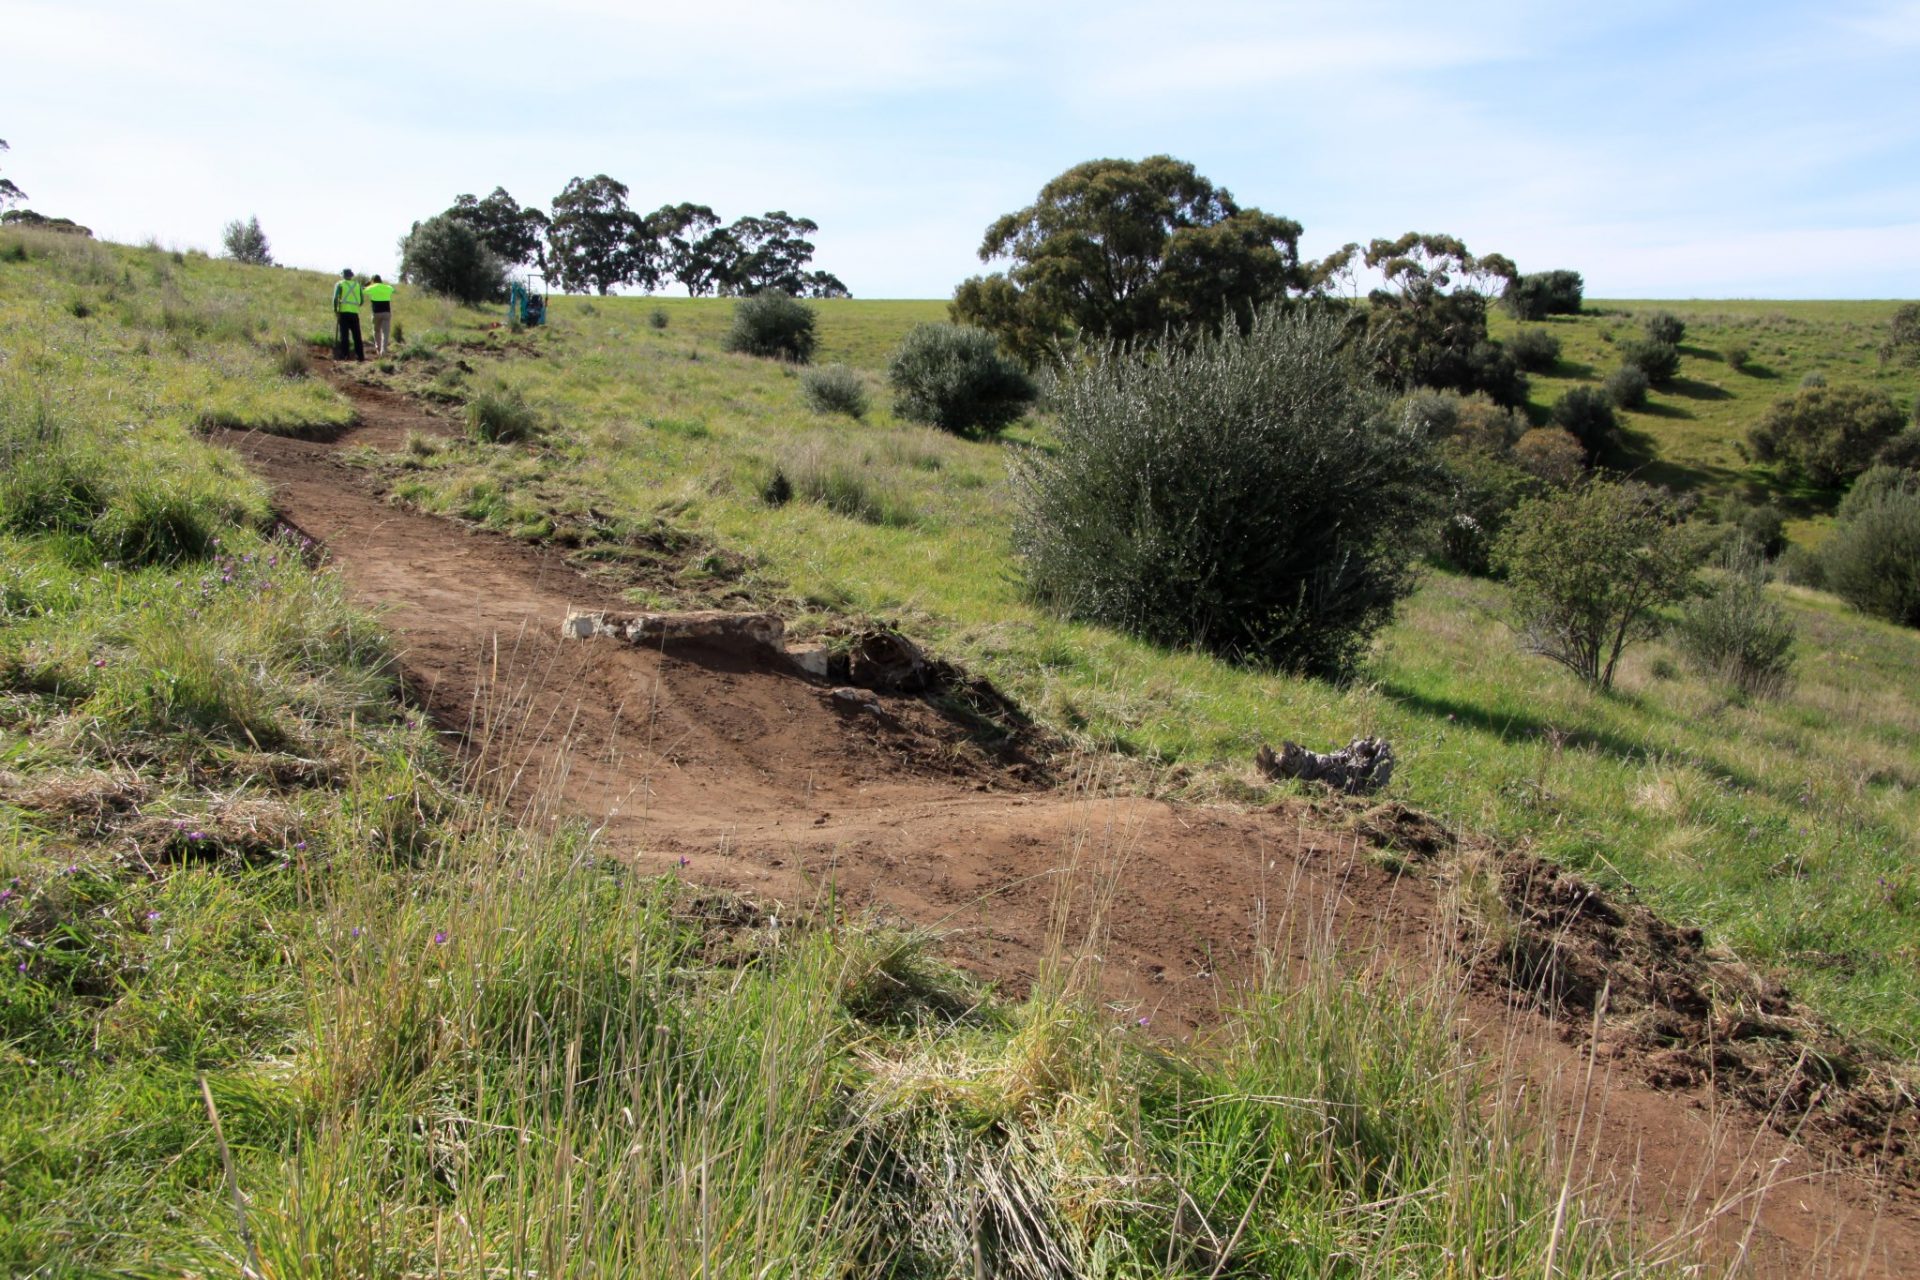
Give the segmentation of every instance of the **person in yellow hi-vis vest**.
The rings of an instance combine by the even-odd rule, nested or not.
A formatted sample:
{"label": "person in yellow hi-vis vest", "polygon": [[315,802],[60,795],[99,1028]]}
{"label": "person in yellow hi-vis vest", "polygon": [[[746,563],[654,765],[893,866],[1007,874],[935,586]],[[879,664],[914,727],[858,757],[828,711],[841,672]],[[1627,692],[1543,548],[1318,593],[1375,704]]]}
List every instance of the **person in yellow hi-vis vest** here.
{"label": "person in yellow hi-vis vest", "polygon": [[373,344],[376,357],[385,356],[390,340],[392,316],[392,301],[395,291],[394,286],[384,282],[379,274],[374,274],[364,290],[364,295],[371,308],[373,320]]}
{"label": "person in yellow hi-vis vest", "polygon": [[335,348],[335,359],[345,359],[350,338],[355,360],[364,361],[364,351],[359,315],[363,297],[362,286],[350,268],[343,270],[333,292],[333,306],[336,317],[337,332]]}

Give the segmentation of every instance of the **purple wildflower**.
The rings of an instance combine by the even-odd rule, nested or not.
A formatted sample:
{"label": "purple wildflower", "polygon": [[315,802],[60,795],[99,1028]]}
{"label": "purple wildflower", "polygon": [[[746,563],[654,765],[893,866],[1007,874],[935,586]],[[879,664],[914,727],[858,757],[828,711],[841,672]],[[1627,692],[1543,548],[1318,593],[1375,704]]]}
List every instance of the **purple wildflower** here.
{"label": "purple wildflower", "polygon": [[362,929],[356,925],[350,931],[350,936],[355,939],[358,939],[362,934]]}
{"label": "purple wildflower", "polygon": [[160,919],[161,913],[157,910],[150,910],[146,915],[147,921],[154,921]]}
{"label": "purple wildflower", "polygon": [[188,832],[187,837],[190,842],[197,842],[204,841],[207,837],[203,831],[197,830]]}
{"label": "purple wildflower", "polygon": [[437,931],[433,940],[436,945],[443,945],[447,942],[448,936],[445,931]]}
{"label": "purple wildflower", "polygon": [[683,855],[679,859],[679,863],[680,867],[685,868],[690,865],[690,860],[687,856]]}
{"label": "purple wildflower", "polygon": [[1137,1025],[1144,1028],[1150,1025],[1150,1018],[1147,1016],[1142,1016],[1137,1019]]}

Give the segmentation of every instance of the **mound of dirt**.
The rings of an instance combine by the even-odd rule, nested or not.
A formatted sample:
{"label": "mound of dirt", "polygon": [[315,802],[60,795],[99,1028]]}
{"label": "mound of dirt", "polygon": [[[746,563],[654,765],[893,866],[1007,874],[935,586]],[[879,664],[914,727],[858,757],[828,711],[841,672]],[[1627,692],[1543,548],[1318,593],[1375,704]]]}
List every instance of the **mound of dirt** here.
{"label": "mound of dirt", "polygon": [[1476,979],[1519,993],[1562,1022],[1568,1038],[1593,1035],[1592,1052],[1639,1070],[1649,1083],[1666,1090],[1710,1087],[1743,1103],[1779,1132],[1794,1134],[1815,1150],[1869,1162],[1911,1195],[1920,1176],[1920,1111],[1907,1084],[1843,1041],[1778,983],[1731,957],[1709,951],[1699,929],[1674,926],[1639,903],[1619,901],[1577,875],[1529,855],[1505,852],[1467,872],[1489,881],[1480,914],[1496,916],[1462,932]]}

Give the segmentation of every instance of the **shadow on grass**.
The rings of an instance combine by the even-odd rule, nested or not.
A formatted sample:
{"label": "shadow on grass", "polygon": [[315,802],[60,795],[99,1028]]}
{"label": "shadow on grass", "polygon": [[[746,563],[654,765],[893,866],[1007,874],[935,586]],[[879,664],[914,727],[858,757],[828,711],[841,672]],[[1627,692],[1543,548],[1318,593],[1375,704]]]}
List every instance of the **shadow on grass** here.
{"label": "shadow on grass", "polygon": [[1777,380],[1781,375],[1775,370],[1768,366],[1749,361],[1738,368],[1737,372],[1749,377],[1764,380]]}
{"label": "shadow on grass", "polygon": [[1674,419],[1692,419],[1697,416],[1686,407],[1656,400],[1649,399],[1647,403],[1635,411],[1649,416]]}
{"label": "shadow on grass", "polygon": [[[1600,462],[1607,468],[1645,483],[1658,485],[1677,491],[1695,490],[1715,485],[1729,485],[1741,479],[1741,473],[1727,467],[1686,463],[1660,456],[1658,444],[1651,435],[1622,424],[1614,444],[1602,454]],[[1684,411],[1654,413],[1663,417],[1693,417]]]}
{"label": "shadow on grass", "polygon": [[[1562,748],[1592,751],[1634,768],[1671,755],[1667,748],[1636,741],[1602,729],[1557,724],[1528,712],[1495,710],[1441,696],[1433,696],[1391,681],[1380,686],[1382,693],[1400,706],[1488,733],[1507,745],[1558,742]],[[1718,759],[1699,753],[1689,753],[1688,762],[1743,790],[1774,796],[1777,790],[1753,775],[1733,768]],[[1660,709],[1638,696],[1616,692],[1602,696],[1640,710],[1660,714]]]}
{"label": "shadow on grass", "polygon": [[1715,401],[1733,399],[1732,393],[1717,385],[1690,378],[1674,378],[1663,389],[1673,394],[1696,400]]}
{"label": "shadow on grass", "polygon": [[1547,376],[1588,380],[1596,377],[1597,365],[1561,358],[1556,360],[1552,367],[1543,371]]}

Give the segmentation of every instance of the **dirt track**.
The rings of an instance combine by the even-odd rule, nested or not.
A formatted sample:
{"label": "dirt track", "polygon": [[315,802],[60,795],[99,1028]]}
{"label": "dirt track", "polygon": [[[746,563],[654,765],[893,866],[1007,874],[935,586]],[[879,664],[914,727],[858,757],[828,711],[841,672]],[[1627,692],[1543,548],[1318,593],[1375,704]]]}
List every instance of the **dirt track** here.
{"label": "dirt track", "polygon": [[[530,820],[585,819],[605,848],[647,870],[683,867],[690,878],[802,909],[832,892],[841,904],[947,930],[946,952],[971,971],[1018,992],[1045,954],[1063,880],[1078,884],[1073,929],[1084,929],[1091,881],[1109,885],[1103,990],[1118,1017],[1145,1018],[1170,1037],[1202,1026],[1267,945],[1296,960],[1334,948],[1419,965],[1442,953],[1450,927],[1429,880],[1385,872],[1351,832],[1317,829],[1307,814],[1190,808],[1104,793],[1097,781],[1043,788],[980,760],[956,729],[915,698],[887,699],[892,724],[835,710],[824,688],[753,657],[713,651],[649,652],[607,641],[561,641],[558,626],[568,607],[621,607],[617,595],[550,554],[387,504],[373,475],[333,456],[342,445],[398,451],[408,432],[445,433],[448,425],[403,398],[337,377],[360,411],[360,424],[330,443],[234,433],[221,437],[273,485],[282,518],[326,546],[338,571],[364,601],[385,608],[410,688]],[[1920,1276],[1920,1215],[1912,1196],[1823,1163],[1702,1089],[1656,1090],[1630,1069],[1590,1065],[1580,1042],[1539,1016],[1482,996],[1468,1003],[1472,1036],[1511,1065],[1519,1085],[1551,1094],[1568,1138],[1579,1127],[1576,1178],[1609,1184],[1650,1230],[1673,1230],[1717,1205],[1731,1205],[1708,1230],[1715,1252],[1729,1260],[1745,1249],[1748,1275]]]}

